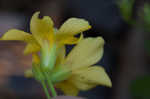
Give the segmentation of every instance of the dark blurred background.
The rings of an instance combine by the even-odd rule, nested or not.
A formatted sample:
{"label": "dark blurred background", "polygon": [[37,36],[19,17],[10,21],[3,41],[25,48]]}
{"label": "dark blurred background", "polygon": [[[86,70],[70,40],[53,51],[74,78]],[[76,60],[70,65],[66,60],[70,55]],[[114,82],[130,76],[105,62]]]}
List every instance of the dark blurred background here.
{"label": "dark blurred background", "polygon": [[[133,83],[137,78],[145,75],[149,75],[149,62],[150,58],[149,55],[150,43],[148,42],[149,38],[149,29],[145,26],[143,14],[144,10],[144,4],[149,2],[146,0],[135,0],[131,8],[128,4],[124,6],[122,5],[118,6],[118,2],[123,1],[124,0],[120,0],[0,0],[0,36],[6,32],[10,29],[15,28],[30,32],[29,24],[31,16],[36,11],[40,11],[42,15],[46,15],[51,16],[55,23],[55,27],[59,28],[59,27],[67,18],[74,17],[83,18],[89,21],[92,26],[92,29],[84,33],[84,37],[92,37],[101,36],[106,40],[104,57],[98,64],[104,66],[111,79],[113,84],[113,88],[108,88],[99,86],[89,91],[85,92],[80,92],[79,96],[86,97],[89,99],[150,99],[150,98],[142,98],[142,96],[138,96],[134,97],[134,88],[132,88]],[[1,41],[0,44],[0,99],[34,99],[32,98],[40,99],[44,99],[45,97],[40,85],[36,81],[32,79],[28,79],[24,77],[24,71],[31,67],[31,55],[25,56],[23,54],[23,49],[25,44],[14,41]],[[141,86],[145,83],[141,84],[137,85]],[[140,90],[136,86],[136,90]],[[150,92],[150,89],[146,90]],[[124,1],[131,1],[129,0],[125,0]],[[126,10],[121,10],[124,8]],[[131,12],[128,10],[132,10]]]}

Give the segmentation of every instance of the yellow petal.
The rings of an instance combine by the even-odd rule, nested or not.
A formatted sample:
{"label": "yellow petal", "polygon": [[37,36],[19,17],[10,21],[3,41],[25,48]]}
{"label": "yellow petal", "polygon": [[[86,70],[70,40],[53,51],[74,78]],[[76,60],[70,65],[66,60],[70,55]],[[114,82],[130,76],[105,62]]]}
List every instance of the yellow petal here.
{"label": "yellow petal", "polygon": [[60,28],[58,31],[58,34],[63,35],[61,34],[66,35],[66,34],[69,35],[74,35],[78,33],[80,33],[87,30],[91,28],[91,27],[88,22],[89,21],[87,21],[83,19],[77,18],[71,18],[69,19],[65,22],[64,23]]}
{"label": "yellow petal", "polygon": [[61,65],[63,62],[65,58],[66,52],[65,46],[61,46],[63,47],[58,48],[57,55],[58,55],[56,59],[56,66]]}
{"label": "yellow petal", "polygon": [[103,38],[99,37],[95,38],[87,38],[80,41],[72,50],[67,57],[64,64],[68,66],[68,68],[76,69],[79,68],[90,66],[96,63],[102,58],[103,54],[103,50],[104,42]]}
{"label": "yellow petal", "polygon": [[80,82],[80,78],[75,78],[77,77],[70,79],[70,83],[71,82],[80,90],[84,91],[89,90],[95,87],[96,87],[97,84],[90,83],[84,82],[82,82],[82,79]]}
{"label": "yellow petal", "polygon": [[25,46],[24,54],[26,55],[27,54],[34,53],[40,51],[40,45],[38,43],[32,42],[33,43],[28,43],[26,47]]}
{"label": "yellow petal", "polygon": [[28,42],[32,40],[33,39],[31,34],[25,32],[20,30],[14,29],[12,29],[10,30],[3,35],[1,39],[2,40],[19,40]]}
{"label": "yellow petal", "polygon": [[34,53],[32,55],[32,63],[39,64],[40,62],[40,56],[39,58],[38,54]]}
{"label": "yellow petal", "polygon": [[77,96],[79,91],[73,84],[68,81],[63,81],[63,82],[56,84],[56,88],[58,88],[62,91],[63,91],[65,95],[72,96]]}
{"label": "yellow petal", "polygon": [[59,36],[61,35],[56,35],[57,40],[60,44],[65,45],[63,44],[73,45],[71,44],[76,44],[81,40],[83,39],[83,35],[82,32],[79,38],[72,36],[63,35]]}
{"label": "yellow petal", "polygon": [[41,20],[39,17],[40,12],[36,12],[32,17],[31,21],[30,26],[31,31],[36,40],[42,45],[43,41],[48,40],[52,42],[53,42],[53,38],[54,40],[53,35],[54,35],[53,30],[53,23],[52,19],[48,16],[44,16]]}
{"label": "yellow petal", "polygon": [[109,77],[105,71],[103,67],[97,66],[93,66],[91,67],[85,68],[78,70],[76,70],[73,74],[72,80],[73,84],[75,84],[77,88],[81,89],[82,90],[87,90],[91,88],[96,86],[97,85],[102,85],[106,86],[111,87],[112,85],[111,81]]}
{"label": "yellow petal", "polygon": [[24,54],[27,54],[39,51],[40,49],[40,47],[36,41],[31,34],[25,32],[20,30],[14,29],[12,29],[10,30],[3,35],[1,39],[2,40],[20,40],[24,41],[28,43],[24,51]]}

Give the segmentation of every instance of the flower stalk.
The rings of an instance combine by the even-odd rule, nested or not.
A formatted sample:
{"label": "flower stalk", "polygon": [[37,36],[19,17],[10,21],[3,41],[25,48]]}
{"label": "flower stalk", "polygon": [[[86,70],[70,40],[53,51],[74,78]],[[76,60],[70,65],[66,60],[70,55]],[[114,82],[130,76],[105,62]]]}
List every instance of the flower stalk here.
{"label": "flower stalk", "polygon": [[45,93],[45,94],[47,97],[47,99],[51,99],[50,95],[49,94],[48,89],[46,85],[45,81],[41,81],[41,84]]}
{"label": "flower stalk", "polygon": [[[50,79],[47,79],[48,86],[51,91],[53,97],[56,97],[57,95],[57,94],[53,85]],[[46,75],[47,77],[45,78],[50,78]]]}

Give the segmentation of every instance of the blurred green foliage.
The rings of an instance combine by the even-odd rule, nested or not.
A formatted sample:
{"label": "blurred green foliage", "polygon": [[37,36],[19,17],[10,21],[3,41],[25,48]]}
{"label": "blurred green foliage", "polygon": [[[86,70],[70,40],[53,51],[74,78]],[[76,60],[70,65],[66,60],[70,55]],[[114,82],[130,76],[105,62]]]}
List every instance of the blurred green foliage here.
{"label": "blurred green foliage", "polygon": [[[144,4],[144,7],[142,11],[142,13],[140,9],[138,12],[140,16],[139,17],[140,21],[141,19],[143,23],[137,24],[134,23],[137,23],[135,19],[133,19],[133,9],[135,1],[136,0],[121,0],[117,2],[118,7],[119,7],[122,18],[129,24],[133,25],[135,24],[135,26],[139,27],[145,31],[150,32],[150,5],[147,3]],[[138,77],[137,78],[137,79],[132,81],[131,84],[130,88],[131,94],[133,97],[133,99],[150,99],[150,75],[144,75],[146,76]],[[145,40],[145,47],[147,51],[147,52],[150,56],[150,40]]]}
{"label": "blurred green foliage", "polygon": [[120,10],[120,12],[124,20],[129,23],[133,23],[133,18],[132,20],[133,12],[133,7],[135,0],[121,0],[117,2],[117,4]]}
{"label": "blurred green foliage", "polygon": [[150,40],[149,39],[144,41],[144,45],[146,52],[148,55],[149,57],[150,55]]}
{"label": "blurred green foliage", "polygon": [[[130,89],[131,87],[131,95],[132,95],[134,99],[150,99],[150,75],[144,75],[146,76],[138,77],[137,78],[137,79],[132,81],[131,85]],[[147,3],[144,4],[143,14],[141,11],[140,14],[141,15],[140,18],[142,18],[144,24],[142,24],[140,25],[143,30],[149,33],[150,31],[150,5]],[[147,52],[148,55],[150,55],[150,40],[148,39],[146,39],[144,45],[145,43],[145,48]]]}
{"label": "blurred green foliage", "polygon": [[143,27],[146,32],[149,32],[147,33],[148,35],[147,34],[148,38],[149,39],[145,40],[145,44],[144,42],[145,45],[144,44],[146,51],[149,56],[150,54],[150,42],[149,38],[150,34],[149,36],[150,28],[150,4],[146,3],[144,5],[144,10],[143,19],[144,23]]}
{"label": "blurred green foliage", "polygon": [[131,87],[131,95],[132,95],[134,99],[150,99],[150,75],[144,75],[146,76],[139,77],[135,80],[132,81],[131,85],[130,89]]}
{"label": "blurred green foliage", "polygon": [[144,24],[144,29],[149,32],[150,32],[150,6],[147,2],[144,6],[144,12],[143,16]]}

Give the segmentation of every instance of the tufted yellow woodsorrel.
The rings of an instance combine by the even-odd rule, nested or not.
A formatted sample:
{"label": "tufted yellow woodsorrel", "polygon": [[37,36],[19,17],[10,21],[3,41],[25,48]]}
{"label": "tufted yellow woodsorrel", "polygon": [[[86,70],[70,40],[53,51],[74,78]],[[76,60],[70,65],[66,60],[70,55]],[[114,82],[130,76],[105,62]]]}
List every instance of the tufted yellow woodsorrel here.
{"label": "tufted yellow woodsorrel", "polygon": [[[83,19],[77,18],[71,18],[66,21],[59,29],[54,28],[53,22],[51,18],[48,16],[44,16],[44,17],[40,19],[39,16],[40,12],[35,12],[37,13],[34,13],[31,19],[30,25],[30,29],[32,34],[27,33],[23,31],[15,29],[12,29],[5,33],[0,39],[1,40],[16,40],[23,41],[27,43],[27,45],[24,51],[25,54],[32,54],[32,69],[25,73],[27,77],[33,77],[41,83],[43,87],[48,99],[50,99],[50,95],[49,95],[47,86],[47,84],[50,89],[52,93],[53,97],[57,95],[53,86],[54,85],[58,88],[62,90],[66,95],[71,95],[76,96],[80,90],[88,90],[98,85],[102,85],[106,86],[111,87],[112,85],[111,81],[104,69],[103,67],[99,66],[94,66],[94,64],[98,62],[102,57],[103,55],[103,51],[104,41],[102,37],[92,38],[83,38],[82,33],[83,32],[91,28],[91,27],[87,21]],[[65,48],[66,43],[67,44],[77,44],[72,50],[66,57]],[[75,37],[76,34],[81,34],[79,38]]]}
{"label": "tufted yellow woodsorrel", "polygon": [[66,21],[58,30],[55,28],[54,27],[52,19],[48,16],[44,16],[41,20],[39,17],[40,12],[35,12],[37,13],[34,13],[31,19],[30,26],[30,30],[32,34],[27,33],[23,31],[15,29],[12,29],[7,32],[2,36],[1,40],[19,40],[23,41],[27,43],[27,45],[24,51],[25,54],[39,52],[37,51],[41,51],[41,55],[42,65],[46,67],[47,68],[52,69],[55,63],[56,58],[57,54],[56,54],[57,49],[61,47],[65,44],[75,44],[82,39],[82,33],[80,37],[80,38],[75,37],[75,35],[87,30],[91,28],[91,27],[87,21],[83,19],[75,18],[71,18]]}

